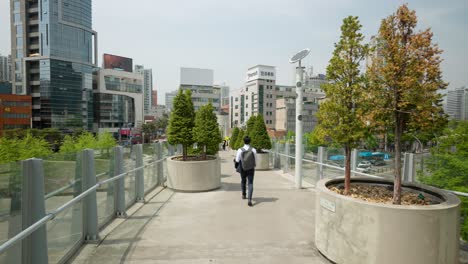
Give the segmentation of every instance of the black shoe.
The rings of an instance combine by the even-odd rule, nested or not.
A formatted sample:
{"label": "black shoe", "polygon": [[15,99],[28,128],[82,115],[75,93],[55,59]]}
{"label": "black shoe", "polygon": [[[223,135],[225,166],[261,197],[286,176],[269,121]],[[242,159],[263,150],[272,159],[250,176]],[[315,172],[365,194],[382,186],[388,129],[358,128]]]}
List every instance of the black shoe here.
{"label": "black shoe", "polygon": [[242,195],[242,199],[246,199],[246,195]]}
{"label": "black shoe", "polygon": [[252,207],[253,206],[251,200],[248,201],[248,206]]}

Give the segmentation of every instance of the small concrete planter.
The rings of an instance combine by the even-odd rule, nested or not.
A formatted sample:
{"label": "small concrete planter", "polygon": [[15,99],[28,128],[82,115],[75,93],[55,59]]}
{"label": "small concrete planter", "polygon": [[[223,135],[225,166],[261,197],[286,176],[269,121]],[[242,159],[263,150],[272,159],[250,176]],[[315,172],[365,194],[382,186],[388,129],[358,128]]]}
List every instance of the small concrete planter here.
{"label": "small concrete planter", "polygon": [[[428,186],[417,184],[403,184],[403,188],[414,189],[439,198],[442,202],[436,205],[414,206],[373,203],[338,194],[326,187],[344,183],[344,178],[339,179],[322,179],[317,183],[316,218],[315,242],[319,251],[330,260],[336,263],[382,264],[399,263],[424,264],[458,263],[460,200],[453,194]],[[363,178],[352,178],[351,183],[375,184],[392,186],[393,182],[386,180]]]}
{"label": "small concrete planter", "polygon": [[257,158],[256,163],[257,161],[256,168],[254,169],[259,170],[269,170],[269,153],[257,153]]}
{"label": "small concrete planter", "polygon": [[216,156],[216,159],[200,161],[182,161],[172,160],[175,156],[167,158],[167,167],[168,171],[167,186],[175,191],[190,192],[200,192],[218,189],[221,185],[221,165],[220,158]]}

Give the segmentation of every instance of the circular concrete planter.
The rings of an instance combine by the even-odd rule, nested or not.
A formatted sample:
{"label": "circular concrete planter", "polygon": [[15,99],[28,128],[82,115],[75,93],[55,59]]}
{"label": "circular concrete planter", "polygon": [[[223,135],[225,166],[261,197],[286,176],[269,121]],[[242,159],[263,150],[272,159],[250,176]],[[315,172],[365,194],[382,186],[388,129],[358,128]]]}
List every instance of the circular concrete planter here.
{"label": "circular concrete planter", "polygon": [[[460,200],[453,194],[428,186],[417,184],[403,184],[403,187],[414,189],[437,197],[442,200],[441,204],[422,206],[413,206],[372,203],[342,195],[329,190],[327,186],[343,183],[344,179],[322,179],[317,184],[316,217],[315,232],[316,246],[323,255],[335,263],[354,263],[365,264],[377,263],[381,264],[394,263],[428,264],[451,263],[458,263]],[[352,178],[351,183],[361,183],[393,185],[393,182],[386,180],[363,178]]]}
{"label": "circular concrete planter", "polygon": [[257,158],[256,162],[257,162],[255,169],[258,170],[269,170],[269,153],[257,153]]}
{"label": "circular concrete planter", "polygon": [[214,190],[221,186],[221,164],[219,156],[212,160],[196,161],[182,161],[172,160],[175,156],[167,158],[167,170],[168,168],[167,186],[175,191],[190,192],[198,192]]}

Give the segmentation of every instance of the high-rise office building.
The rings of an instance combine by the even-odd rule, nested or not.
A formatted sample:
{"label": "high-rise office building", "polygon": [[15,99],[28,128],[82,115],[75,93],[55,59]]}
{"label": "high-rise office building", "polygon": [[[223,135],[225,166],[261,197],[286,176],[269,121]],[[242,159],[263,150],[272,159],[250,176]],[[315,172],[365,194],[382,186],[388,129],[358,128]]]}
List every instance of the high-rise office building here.
{"label": "high-rise office building", "polygon": [[32,125],[36,128],[79,128],[92,129],[93,120],[92,105],[92,74],[95,69],[97,60],[97,43],[96,32],[92,30],[92,0],[73,1],[69,0],[52,1],[48,0],[10,0],[11,20],[11,44],[13,93],[20,95],[32,95]]}
{"label": "high-rise office building", "polygon": [[0,55],[0,82],[11,82],[11,55],[5,56]]}
{"label": "high-rise office building", "polygon": [[445,108],[446,113],[449,115],[450,119],[463,120],[468,120],[468,88],[464,87],[460,87],[452,90],[447,90],[447,102]]}
{"label": "high-rise office building", "polygon": [[180,70],[180,88],[183,90],[191,90],[192,94],[192,101],[194,106],[195,112],[202,106],[207,104],[211,102],[216,112],[219,112],[220,108],[220,101],[221,89],[213,85],[214,74],[213,70],[209,69],[190,68],[186,68],[182,67]]}
{"label": "high-rise office building", "polygon": [[165,93],[165,101],[166,111],[171,112],[173,108],[173,101],[175,96],[177,96],[178,92],[179,91],[171,91],[173,92]]}
{"label": "high-rise office building", "polygon": [[152,104],[152,99],[153,95],[152,92],[153,84],[152,69],[145,69],[143,65],[135,65],[135,69],[134,72],[139,74],[143,76],[143,82],[144,110],[145,115],[147,115],[150,113]]}

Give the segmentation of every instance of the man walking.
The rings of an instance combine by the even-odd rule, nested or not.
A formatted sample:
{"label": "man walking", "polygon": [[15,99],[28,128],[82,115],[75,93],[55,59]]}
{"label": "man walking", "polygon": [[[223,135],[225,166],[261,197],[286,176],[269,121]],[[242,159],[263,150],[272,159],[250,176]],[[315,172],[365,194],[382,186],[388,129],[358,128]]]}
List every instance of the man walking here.
{"label": "man walking", "polygon": [[243,140],[245,145],[237,150],[237,154],[235,160],[238,167],[238,171],[241,175],[241,179],[242,199],[246,199],[246,182],[248,179],[248,206],[252,206],[253,182],[256,163],[256,149],[250,146],[251,140],[249,136],[245,136]]}

